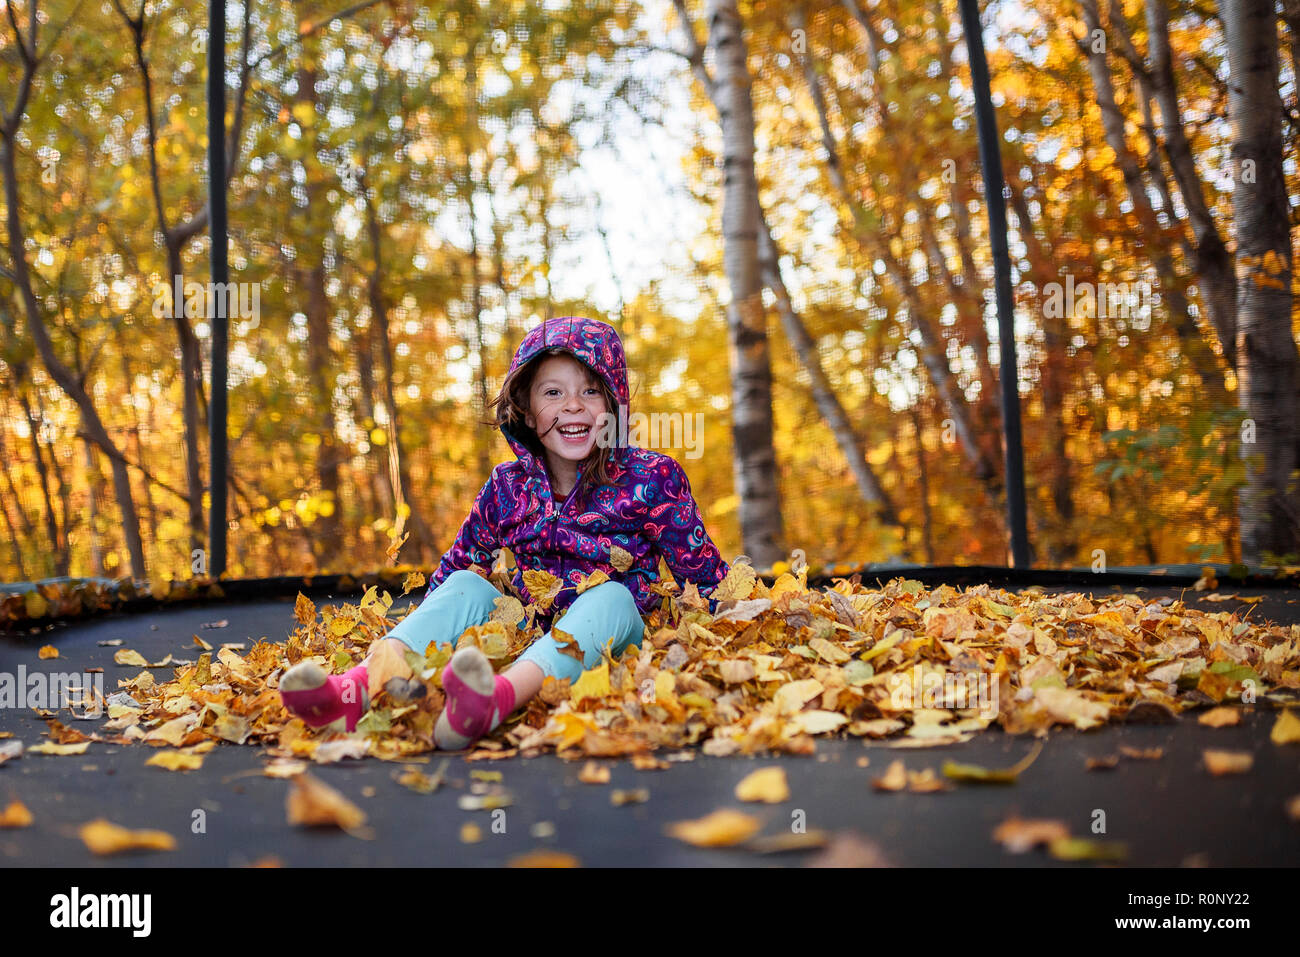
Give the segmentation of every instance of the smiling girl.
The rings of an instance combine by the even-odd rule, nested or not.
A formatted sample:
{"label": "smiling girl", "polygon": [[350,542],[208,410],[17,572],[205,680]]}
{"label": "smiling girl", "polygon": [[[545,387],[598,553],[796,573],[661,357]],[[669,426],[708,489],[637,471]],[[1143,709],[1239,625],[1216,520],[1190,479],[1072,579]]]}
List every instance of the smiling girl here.
{"label": "smiling girl", "polygon": [[[519,346],[494,406],[496,422],[517,457],[495,467],[432,578],[424,601],[379,642],[423,652],[430,642],[453,645],[467,628],[488,622],[501,592],[469,566],[491,567],[502,548],[510,549],[517,564],[512,583],[527,604],[533,600],[522,578],[525,570],[546,570],[563,581],[560,592],[537,620],[546,631],[505,672],[496,675],[484,653],[472,646],[456,651],[440,676],[447,703],[434,728],[438,748],[460,750],[492,730],[539,691],[546,676],[576,680],[584,669],[599,665],[604,647],[616,658],[643,639],[643,617],[662,601],[653,590],[661,556],[679,583],[693,582],[706,598],[729,570],[707,532],[682,467],[670,456],[621,444],[622,429],[610,427],[626,412],[629,392],[623,346],[613,326],[583,317],[564,317],[534,327]],[[279,685],[286,708],[316,727],[340,720],[350,732],[368,707],[370,652],[367,660],[342,675],[329,675],[315,662],[303,662],[286,672]],[[576,639],[584,662],[564,654],[550,630],[557,628]],[[577,595],[576,586],[598,569],[611,579]]]}

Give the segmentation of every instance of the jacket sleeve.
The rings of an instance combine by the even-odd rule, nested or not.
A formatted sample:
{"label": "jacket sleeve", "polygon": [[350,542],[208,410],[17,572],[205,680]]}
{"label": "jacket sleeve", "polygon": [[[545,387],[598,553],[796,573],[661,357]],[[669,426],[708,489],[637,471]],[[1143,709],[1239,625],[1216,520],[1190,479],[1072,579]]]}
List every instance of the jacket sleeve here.
{"label": "jacket sleeve", "polygon": [[438,567],[431,578],[426,594],[431,592],[454,571],[468,568],[474,564],[490,569],[500,552],[499,531],[497,516],[495,470],[479,492],[468,515],[462,524],[451,546],[443,555]]}
{"label": "jacket sleeve", "polygon": [[[685,472],[677,461],[665,455],[664,473],[658,485],[657,496],[650,506],[645,531],[647,536],[655,543],[666,564],[678,580],[694,582],[702,597],[707,597],[728,572],[728,566],[708,534]],[[716,604],[710,599],[710,611],[714,610]]]}

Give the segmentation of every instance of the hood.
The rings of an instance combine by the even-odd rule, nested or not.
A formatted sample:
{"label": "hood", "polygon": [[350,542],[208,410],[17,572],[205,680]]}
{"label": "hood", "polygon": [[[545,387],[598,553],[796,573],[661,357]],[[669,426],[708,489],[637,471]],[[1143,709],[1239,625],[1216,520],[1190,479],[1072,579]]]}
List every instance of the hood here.
{"label": "hood", "polygon": [[[517,350],[507,373],[512,373],[545,351],[558,348],[574,356],[595,371],[607,385],[625,411],[629,398],[626,362],[621,340],[614,326],[602,321],[583,317],[562,317],[544,321],[527,333]],[[501,430],[517,457],[531,468],[536,458],[518,436],[502,425]],[[617,446],[626,443],[621,435],[616,441]]]}

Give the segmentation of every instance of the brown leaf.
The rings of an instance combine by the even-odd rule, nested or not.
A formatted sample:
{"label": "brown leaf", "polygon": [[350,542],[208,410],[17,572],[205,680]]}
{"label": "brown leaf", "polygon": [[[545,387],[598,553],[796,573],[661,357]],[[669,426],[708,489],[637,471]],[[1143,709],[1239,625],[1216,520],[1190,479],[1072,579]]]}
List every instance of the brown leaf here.
{"label": "brown leaf", "polygon": [[358,828],[366,822],[366,813],[339,792],[306,771],[291,778],[291,788],[286,799],[287,820],[290,825],[319,826],[336,826],[346,831]]}

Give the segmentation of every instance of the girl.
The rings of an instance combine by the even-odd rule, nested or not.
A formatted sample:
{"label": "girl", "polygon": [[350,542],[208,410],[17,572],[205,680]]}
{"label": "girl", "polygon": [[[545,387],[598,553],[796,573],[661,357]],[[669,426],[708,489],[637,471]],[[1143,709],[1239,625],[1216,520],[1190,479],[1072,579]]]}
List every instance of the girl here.
{"label": "girl", "polygon": [[[474,646],[454,653],[440,676],[447,703],[434,728],[435,746],[459,751],[489,732],[539,692],[545,676],[576,681],[584,669],[597,666],[607,644],[616,659],[630,645],[640,647],[644,628],[642,617],[662,600],[649,587],[656,580],[660,555],[678,580],[693,582],[706,598],[729,570],[706,531],[684,471],[672,457],[624,444],[629,387],[622,343],[612,325],[587,318],[567,317],[543,322],[523,339],[493,405],[496,422],[517,457],[495,468],[433,576],[425,600],[372,649],[366,660],[343,675],[330,676],[316,663],[303,662],[286,671],[279,684],[285,708],[317,728],[341,720],[349,732],[367,709],[372,681],[367,669],[387,642],[389,654],[408,646],[422,653],[430,642],[452,645],[467,628],[488,621],[500,592],[468,566],[490,568],[502,548],[510,548],[517,566],[512,582],[526,603],[532,601],[521,572],[532,569],[548,571],[563,582],[549,609],[536,618],[546,631],[503,674],[495,675],[487,658]],[[561,652],[551,628],[572,636],[583,653],[582,663]],[[575,585],[599,568],[611,579],[577,596]]]}

